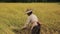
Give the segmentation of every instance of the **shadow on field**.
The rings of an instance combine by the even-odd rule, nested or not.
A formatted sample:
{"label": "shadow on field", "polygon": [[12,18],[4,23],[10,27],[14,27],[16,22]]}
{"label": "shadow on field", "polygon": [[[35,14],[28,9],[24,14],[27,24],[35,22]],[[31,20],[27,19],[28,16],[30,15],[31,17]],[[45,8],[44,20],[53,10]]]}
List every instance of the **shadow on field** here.
{"label": "shadow on field", "polygon": [[[41,24],[41,29],[40,34],[60,34],[60,30],[55,30],[51,28],[48,28],[48,26],[44,24]],[[17,29],[12,29],[12,31],[16,34],[31,34],[31,31],[28,29],[23,30]]]}

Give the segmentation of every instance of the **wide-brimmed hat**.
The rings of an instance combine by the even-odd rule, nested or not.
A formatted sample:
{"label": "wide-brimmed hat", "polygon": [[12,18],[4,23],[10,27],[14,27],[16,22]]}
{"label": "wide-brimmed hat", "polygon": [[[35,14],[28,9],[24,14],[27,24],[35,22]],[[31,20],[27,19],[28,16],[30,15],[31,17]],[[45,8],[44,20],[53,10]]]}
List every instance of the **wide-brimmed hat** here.
{"label": "wide-brimmed hat", "polygon": [[28,9],[27,8],[26,13],[28,13],[32,12],[32,9]]}

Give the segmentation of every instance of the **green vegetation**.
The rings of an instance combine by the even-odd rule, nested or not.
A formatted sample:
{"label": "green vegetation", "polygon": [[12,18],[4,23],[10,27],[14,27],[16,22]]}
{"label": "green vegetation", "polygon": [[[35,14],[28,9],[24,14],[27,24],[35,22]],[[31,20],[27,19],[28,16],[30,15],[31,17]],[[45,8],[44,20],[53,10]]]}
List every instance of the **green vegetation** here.
{"label": "green vegetation", "polygon": [[26,9],[28,8],[32,8],[34,13],[35,14],[36,14],[39,19],[39,20],[42,24],[41,29],[41,34],[52,34],[50,33],[55,34],[60,34],[60,5],[57,3],[0,3],[0,34],[15,34],[12,30],[12,28],[21,28],[24,24],[26,20],[27,16],[25,13]]}

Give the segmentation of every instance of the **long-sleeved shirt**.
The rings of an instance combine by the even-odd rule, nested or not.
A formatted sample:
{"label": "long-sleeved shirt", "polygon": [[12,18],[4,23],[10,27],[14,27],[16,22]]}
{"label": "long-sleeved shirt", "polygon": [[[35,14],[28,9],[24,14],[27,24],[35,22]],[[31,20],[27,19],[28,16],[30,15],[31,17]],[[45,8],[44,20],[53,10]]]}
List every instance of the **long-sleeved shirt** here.
{"label": "long-sleeved shirt", "polygon": [[29,23],[33,24],[31,25],[32,27],[38,25],[38,23],[37,25],[38,20],[37,16],[33,14],[29,15],[31,16],[28,16],[25,26],[25,27],[29,25],[27,24],[31,24]]}

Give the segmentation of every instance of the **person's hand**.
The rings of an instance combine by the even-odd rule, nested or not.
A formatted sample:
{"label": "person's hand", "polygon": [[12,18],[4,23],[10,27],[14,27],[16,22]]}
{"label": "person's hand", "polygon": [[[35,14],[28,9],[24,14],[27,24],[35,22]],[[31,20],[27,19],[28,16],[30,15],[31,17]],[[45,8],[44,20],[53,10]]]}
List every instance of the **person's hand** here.
{"label": "person's hand", "polygon": [[20,29],[23,30],[27,29],[27,27],[25,26]]}

